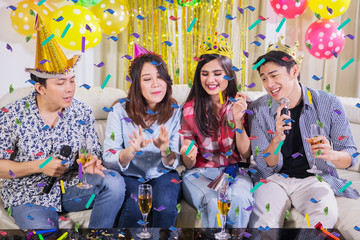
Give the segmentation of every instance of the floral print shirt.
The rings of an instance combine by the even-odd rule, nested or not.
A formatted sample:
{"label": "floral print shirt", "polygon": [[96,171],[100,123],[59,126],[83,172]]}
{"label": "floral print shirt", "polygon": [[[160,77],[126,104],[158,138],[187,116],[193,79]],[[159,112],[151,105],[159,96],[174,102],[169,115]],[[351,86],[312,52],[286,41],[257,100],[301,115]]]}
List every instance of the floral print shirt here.
{"label": "floral print shirt", "polygon": [[[37,93],[35,90],[27,96],[8,105],[0,109],[0,159],[12,160],[16,162],[21,162],[34,161],[54,157],[59,158],[61,148],[66,145],[72,147],[72,152],[68,159],[70,161],[68,170],[55,182],[49,194],[42,194],[44,183],[47,183],[50,177],[44,174],[39,173],[20,178],[2,179],[2,183],[1,196],[6,207],[15,206],[28,203],[53,208],[60,212],[62,210],[61,205],[61,192],[60,179],[63,180],[65,189],[68,187],[79,183],[78,172],[78,165],[75,160],[78,154],[80,143],[84,141],[90,146],[92,153],[100,158],[102,154],[99,140],[94,127],[95,123],[95,119],[89,106],[86,104],[74,99],[71,106],[65,109],[62,114],[60,113],[55,126],[52,128],[45,124],[42,119],[36,104],[36,97]],[[10,171],[8,175],[13,175]]]}

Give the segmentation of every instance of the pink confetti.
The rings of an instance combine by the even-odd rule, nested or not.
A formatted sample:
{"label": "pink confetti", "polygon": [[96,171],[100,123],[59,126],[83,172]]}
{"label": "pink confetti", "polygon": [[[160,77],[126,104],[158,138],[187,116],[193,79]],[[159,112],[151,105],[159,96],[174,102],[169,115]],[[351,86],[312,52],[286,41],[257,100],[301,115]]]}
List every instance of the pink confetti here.
{"label": "pink confetti", "polygon": [[193,58],[193,59],[198,62],[202,61],[203,60],[205,59],[203,58],[201,59],[196,56]]}
{"label": "pink confetti", "polygon": [[7,152],[10,154],[11,154],[15,151],[9,149],[5,149],[7,150],[3,151],[4,153],[6,151]]}
{"label": "pink confetti", "polygon": [[268,129],[270,130],[267,130],[267,133],[271,134],[275,134],[272,130]]}
{"label": "pink confetti", "polygon": [[2,109],[1,107],[1,111],[5,112],[6,113],[10,112],[9,111],[9,110],[3,107]]}
{"label": "pink confetti", "polygon": [[340,141],[344,139],[344,138],[348,139],[348,137],[341,135],[343,136],[339,136],[337,139]]}
{"label": "pink confetti", "polygon": [[137,201],[137,196],[133,193],[132,192],[130,197],[135,200],[136,203]]}
{"label": "pink confetti", "polygon": [[269,19],[269,17],[267,18],[262,17],[264,16],[260,16],[257,18],[263,21],[265,21]]}
{"label": "pink confetti", "polygon": [[260,178],[260,182],[265,183],[267,183],[271,181],[272,180],[267,180],[262,178],[261,180]]}
{"label": "pink confetti", "polygon": [[249,139],[251,141],[255,139],[256,138],[260,139],[258,138],[260,137],[254,136],[250,136]]}
{"label": "pink confetti", "polygon": [[170,20],[176,21],[180,19],[180,18],[181,17],[177,18],[173,16],[168,17],[170,18]]}
{"label": "pink confetti", "polygon": [[292,59],[290,59],[285,56],[281,59],[288,62],[294,59],[290,58]]}
{"label": "pink confetti", "polygon": [[66,221],[70,219],[71,218],[67,218],[63,216],[61,216],[60,215],[59,220],[64,221]]}
{"label": "pink confetti", "polygon": [[171,182],[175,183],[176,184],[180,183],[182,180],[179,181],[174,178],[170,180],[172,181]]}
{"label": "pink confetti", "polygon": [[2,236],[6,236],[7,234],[8,233],[4,231],[0,231],[0,233]]}
{"label": "pink confetti", "polygon": [[178,133],[182,135],[184,135],[186,132],[184,130],[180,129],[179,131],[178,129]]}
{"label": "pink confetti", "polygon": [[34,156],[38,157],[43,155],[44,153],[40,151],[41,152],[35,153],[37,154],[33,153]]}
{"label": "pink confetti", "polygon": [[105,152],[112,152],[110,153],[115,154],[117,151],[113,149],[109,149]]}

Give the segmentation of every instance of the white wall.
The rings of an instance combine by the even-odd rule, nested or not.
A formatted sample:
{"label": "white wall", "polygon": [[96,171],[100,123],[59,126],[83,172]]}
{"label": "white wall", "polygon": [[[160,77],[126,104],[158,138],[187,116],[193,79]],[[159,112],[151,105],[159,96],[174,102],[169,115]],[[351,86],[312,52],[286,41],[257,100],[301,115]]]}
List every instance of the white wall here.
{"label": "white wall", "polygon": [[[36,38],[32,39],[28,42],[25,41],[26,36],[18,34],[13,28],[11,24],[10,14],[13,10],[5,8],[8,6],[13,5],[20,1],[8,0],[1,0],[0,3],[0,75],[1,73],[0,82],[0,98],[9,92],[9,87],[12,83],[14,88],[20,88],[32,85],[24,82],[31,78],[29,74],[23,70],[27,67],[31,68],[35,66]],[[87,49],[81,59],[76,68],[76,81],[78,85],[85,83],[93,86],[94,80],[94,49]],[[69,59],[72,55],[82,53],[67,50],[62,48]],[[11,46],[13,50],[12,52],[6,49],[7,43]]]}

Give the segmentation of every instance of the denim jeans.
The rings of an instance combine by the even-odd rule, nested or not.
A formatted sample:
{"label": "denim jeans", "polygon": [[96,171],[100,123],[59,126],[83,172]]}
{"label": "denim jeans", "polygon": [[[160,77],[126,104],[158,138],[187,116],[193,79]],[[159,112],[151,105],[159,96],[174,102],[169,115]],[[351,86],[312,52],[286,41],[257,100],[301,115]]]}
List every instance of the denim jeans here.
{"label": "denim jeans", "polygon": [[[201,212],[202,226],[206,228],[214,228],[219,227],[217,221],[218,208],[217,205],[217,192],[206,186],[223,171],[223,168],[194,168],[196,169],[189,170],[184,173],[182,178],[183,196],[187,202]],[[237,173],[236,178],[236,182],[231,185],[232,193],[230,209],[227,216],[227,227],[232,228],[246,228],[248,224],[251,212],[250,211],[243,210],[254,205],[254,199],[250,191],[253,186],[253,184],[250,177],[241,175]],[[238,215],[235,210],[238,206],[239,210]]]}
{"label": "denim jeans", "polygon": [[[89,228],[112,228],[117,214],[123,204],[125,193],[125,183],[123,177],[118,172],[110,170],[105,170],[104,173],[106,174],[104,178],[97,174],[87,174],[86,179],[88,183],[93,185],[93,187],[89,189],[81,189],[76,186],[72,186],[65,189],[65,194],[62,195],[62,204],[64,212],[74,212],[84,210],[86,210],[86,205],[94,192],[96,196],[88,209],[92,208],[91,219],[90,217]],[[58,219],[59,219],[58,213],[50,208],[42,206],[29,204],[24,204],[19,206],[11,206],[12,214],[18,226],[22,229],[50,229],[59,227]]]}
{"label": "denim jeans", "polygon": [[[151,222],[151,226],[157,228],[168,228],[175,225],[177,213],[176,205],[177,205],[182,183],[175,183],[171,181],[174,177],[178,182],[180,179],[178,173],[175,171],[171,171],[164,174],[157,178],[156,178],[149,181],[146,183],[152,185],[152,200],[153,198],[152,209],[149,215],[152,215]],[[138,188],[142,183],[135,177],[124,176],[126,187],[125,201],[121,210],[118,227],[133,228],[142,227],[137,222],[143,219],[142,215],[139,209],[138,202],[131,197],[131,193],[138,198]],[[161,206],[165,207],[165,209],[160,211],[153,209]]]}

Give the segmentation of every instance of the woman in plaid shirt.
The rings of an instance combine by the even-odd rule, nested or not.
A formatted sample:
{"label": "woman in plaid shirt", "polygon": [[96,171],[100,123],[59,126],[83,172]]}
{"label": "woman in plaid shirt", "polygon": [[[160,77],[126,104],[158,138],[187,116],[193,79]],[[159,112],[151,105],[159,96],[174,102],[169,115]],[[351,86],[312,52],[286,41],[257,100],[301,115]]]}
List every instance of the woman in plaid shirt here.
{"label": "woman in plaid shirt", "polygon": [[[194,83],[183,109],[182,132],[182,146],[180,153],[183,157],[183,161],[187,169],[183,175],[183,193],[186,201],[200,211],[203,227],[217,227],[217,192],[207,186],[208,184],[224,171],[225,167],[243,162],[251,156],[250,141],[244,127],[244,116],[247,106],[245,93],[237,93],[236,78],[231,59],[233,54],[224,37],[215,35],[207,37],[200,48],[200,61],[197,66],[194,78]],[[235,171],[236,176],[231,185],[232,191],[232,201],[228,216],[228,226],[234,228],[247,227],[251,211],[242,210],[238,213],[238,209],[246,209],[254,204],[254,199],[250,191],[253,186],[251,179],[242,171]]]}

